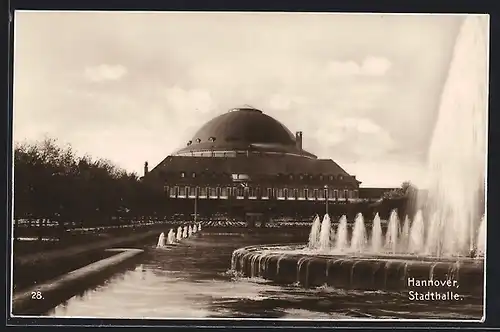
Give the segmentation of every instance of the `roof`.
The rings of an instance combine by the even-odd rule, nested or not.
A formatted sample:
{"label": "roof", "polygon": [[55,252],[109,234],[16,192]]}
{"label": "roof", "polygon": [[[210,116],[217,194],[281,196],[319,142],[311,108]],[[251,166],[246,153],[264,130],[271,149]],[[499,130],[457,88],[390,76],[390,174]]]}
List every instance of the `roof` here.
{"label": "roof", "polygon": [[287,127],[275,119],[265,114],[260,110],[249,107],[243,107],[230,110],[230,111],[214,118],[206,123],[195,133],[190,141],[186,142],[186,147],[176,152],[175,154],[184,154],[192,152],[207,150],[220,151],[228,151],[253,149],[253,150],[277,152],[284,152],[312,157],[317,157],[298,146],[294,135]]}
{"label": "roof", "polygon": [[161,172],[171,173],[172,172],[190,172],[201,173],[205,172],[214,173],[223,173],[232,174],[236,173],[268,175],[287,174],[322,175],[332,175],[336,177],[340,175],[347,177],[351,176],[335,162],[330,159],[316,159],[304,158],[293,156],[260,156],[220,158],[222,157],[198,157],[176,156],[169,156],[162,161],[159,165],[149,172],[149,174],[157,174]]}

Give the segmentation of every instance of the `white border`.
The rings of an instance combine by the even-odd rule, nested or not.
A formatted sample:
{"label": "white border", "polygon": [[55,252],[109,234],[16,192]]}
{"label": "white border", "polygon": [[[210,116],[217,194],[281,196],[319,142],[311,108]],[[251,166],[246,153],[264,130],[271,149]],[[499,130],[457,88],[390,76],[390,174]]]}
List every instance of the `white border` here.
{"label": "white border", "polygon": [[[491,29],[490,14],[444,13],[379,13],[357,12],[352,13],[346,12],[282,12],[278,11],[266,12],[211,11],[207,12],[197,11],[127,11],[127,13],[184,14],[215,14],[278,15],[347,15],[406,16],[486,16],[488,20],[487,42],[487,67],[486,98],[488,99],[486,112],[485,145],[486,154],[485,165],[485,223],[486,228],[484,261],[483,266],[484,275],[483,284],[483,314],[481,319],[430,319],[426,318],[416,319],[392,318],[388,319],[374,318],[367,319],[363,318],[333,318],[329,319],[321,318],[308,319],[290,318],[232,318],[222,317],[218,318],[204,317],[197,318],[175,317],[164,318],[156,317],[103,317],[81,316],[35,316],[13,315],[12,311],[13,293],[13,236],[9,239],[11,244],[10,267],[10,318],[47,319],[82,319],[109,320],[161,320],[167,322],[172,320],[183,321],[256,321],[285,322],[290,321],[313,322],[411,322],[468,323],[484,323],[486,318],[486,290],[487,276],[486,271],[488,234],[487,229],[488,211],[487,207],[488,195],[488,156],[489,112],[489,85]],[[24,13],[34,12],[41,13],[123,13],[123,11],[111,11],[101,10],[93,11],[71,10],[16,10],[13,14],[13,20],[14,38],[12,51],[15,57],[16,43],[15,12]],[[11,235],[15,234],[13,221],[14,211],[14,153],[15,149],[14,134],[14,89],[12,89],[12,122],[11,129],[12,139],[11,154],[12,158],[11,173],[12,182],[11,187]],[[96,326],[94,325],[67,324],[63,326]],[[387,327],[377,327],[373,326],[368,329],[387,329]],[[12,80],[14,88],[15,71],[13,70]],[[464,329],[476,329],[479,327],[460,327]],[[131,325],[110,325],[118,327],[126,327]],[[17,325],[7,323],[7,326],[17,326]],[[439,329],[450,327],[433,327]],[[403,327],[408,330],[412,327]],[[341,327],[345,329],[354,327]]]}

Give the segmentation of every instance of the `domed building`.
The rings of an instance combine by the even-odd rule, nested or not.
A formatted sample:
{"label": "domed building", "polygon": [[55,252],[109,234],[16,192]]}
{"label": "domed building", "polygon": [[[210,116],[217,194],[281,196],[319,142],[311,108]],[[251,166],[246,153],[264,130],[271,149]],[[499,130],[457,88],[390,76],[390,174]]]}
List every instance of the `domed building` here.
{"label": "domed building", "polygon": [[146,162],[144,180],[151,184],[163,186],[168,201],[173,204],[172,212],[194,214],[195,218],[200,216],[218,214],[261,220],[269,220],[272,216],[320,213],[327,209],[329,204],[344,204],[358,200],[360,182],[331,159],[320,159],[315,155],[305,150],[302,145],[302,132],[298,131],[294,134],[280,122],[257,109],[244,107],[233,109],[212,119],[201,127],[187,143],[185,147],[168,156],[149,172]]}

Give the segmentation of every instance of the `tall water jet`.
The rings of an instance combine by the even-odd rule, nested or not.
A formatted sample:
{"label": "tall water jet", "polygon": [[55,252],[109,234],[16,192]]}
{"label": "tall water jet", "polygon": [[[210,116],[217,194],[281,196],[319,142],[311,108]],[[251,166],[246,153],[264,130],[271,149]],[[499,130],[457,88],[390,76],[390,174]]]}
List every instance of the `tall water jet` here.
{"label": "tall water jet", "polygon": [[175,234],[173,230],[174,229],[170,229],[167,235],[167,243],[170,244],[176,243],[175,242]]}
{"label": "tall water jet", "polygon": [[322,222],[321,225],[320,233],[319,238],[319,249],[323,251],[330,250],[332,246],[331,245],[332,237],[331,222],[330,218],[328,214],[325,214]]}
{"label": "tall water jet", "polygon": [[181,226],[179,226],[177,230],[176,238],[178,242],[179,241],[182,240],[182,231],[183,231]]}
{"label": "tall water jet", "polygon": [[477,247],[476,252],[477,256],[484,256],[486,251],[486,223],[486,219],[484,215],[483,216],[481,220],[480,226],[478,230],[477,239]]}
{"label": "tall water jet", "polygon": [[427,233],[424,251],[425,255],[433,255],[438,256],[441,251],[441,247],[442,243],[439,239],[443,236],[440,231],[441,224],[439,221],[439,214],[435,211],[431,216],[426,227]]}
{"label": "tall water jet", "polygon": [[398,247],[399,245],[399,250],[403,252],[407,252],[409,243],[410,224],[410,220],[408,215],[406,215],[405,218],[401,232]]}
{"label": "tall water jet", "polygon": [[320,233],[321,227],[321,223],[320,219],[318,215],[316,215],[313,222],[310,233],[309,238],[308,246],[310,249],[314,249],[318,247],[319,245]]}
{"label": "tall water jet", "polygon": [[196,233],[197,231],[197,226],[195,223],[193,226],[193,233]]}
{"label": "tall water jet", "polygon": [[392,253],[396,253],[397,252],[399,229],[399,218],[396,210],[393,210],[390,215],[387,229],[386,234],[385,246],[388,251]]}
{"label": "tall water jet", "polygon": [[188,236],[188,230],[187,226],[184,226],[182,233],[182,237],[185,238],[189,237]]}
{"label": "tall water jet", "polygon": [[359,212],[356,216],[352,235],[351,244],[351,250],[357,252],[362,252],[366,245],[367,240],[366,239],[366,232],[365,228],[363,215]]}
{"label": "tall water jet", "polygon": [[201,231],[201,223],[199,223],[198,226],[198,231]]}
{"label": "tall water jet", "polygon": [[340,251],[342,251],[346,249],[348,245],[348,239],[347,222],[347,218],[344,214],[340,219],[339,222],[338,231],[337,229],[336,235],[335,250]]}
{"label": "tall water jet", "polygon": [[382,235],[381,220],[379,214],[377,213],[374,218],[372,227],[371,240],[371,251],[375,253],[379,253],[380,252],[382,248],[383,238],[382,239],[383,233]]}
{"label": "tall water jet", "polygon": [[424,224],[422,212],[420,209],[416,214],[412,223],[410,230],[408,247],[408,251],[415,254],[422,253],[424,249]]}
{"label": "tall water jet", "polygon": [[191,225],[189,225],[188,228],[188,236],[190,236],[194,233],[193,232]]}
{"label": "tall water jet", "polygon": [[163,232],[159,235],[159,236],[157,244],[157,248],[160,248],[165,246],[165,236]]}
{"label": "tall water jet", "polygon": [[476,235],[480,222],[480,217],[484,213],[487,123],[488,79],[488,15],[471,15],[465,18],[456,39],[447,79],[441,97],[438,116],[428,155],[429,182],[427,207],[430,213],[436,213],[435,221],[440,225],[430,227],[439,230],[447,230],[436,237],[427,238],[438,243],[426,243],[429,253],[437,256],[444,255],[465,255],[472,251],[477,240]]}

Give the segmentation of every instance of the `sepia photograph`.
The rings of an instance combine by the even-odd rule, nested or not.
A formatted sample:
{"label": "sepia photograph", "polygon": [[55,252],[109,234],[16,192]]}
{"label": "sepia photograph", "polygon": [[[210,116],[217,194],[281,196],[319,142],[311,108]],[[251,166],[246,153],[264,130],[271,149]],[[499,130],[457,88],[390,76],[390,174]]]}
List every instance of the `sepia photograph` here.
{"label": "sepia photograph", "polygon": [[192,320],[419,321],[485,322],[486,273],[486,214],[490,19],[486,14],[427,14],[165,11],[15,11],[13,16],[12,201],[10,276],[10,317]]}

